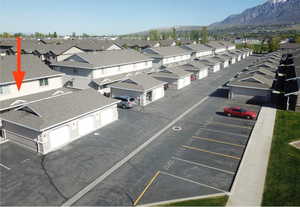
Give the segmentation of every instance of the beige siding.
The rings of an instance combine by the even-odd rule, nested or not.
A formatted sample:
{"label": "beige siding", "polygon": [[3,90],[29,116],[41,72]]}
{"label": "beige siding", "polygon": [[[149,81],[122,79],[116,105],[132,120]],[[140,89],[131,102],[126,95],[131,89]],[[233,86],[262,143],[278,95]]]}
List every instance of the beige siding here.
{"label": "beige siding", "polygon": [[22,97],[23,96],[37,93],[55,89],[60,88],[63,86],[63,82],[62,77],[52,77],[54,78],[49,78],[48,81],[49,85],[47,86],[40,86],[39,84],[39,80],[29,81],[23,83],[20,91],[19,92],[15,84],[11,84],[7,86],[6,93],[0,96],[0,100],[4,100],[12,98]]}
{"label": "beige siding", "polygon": [[146,61],[144,62],[137,63],[133,64],[130,64],[118,66],[111,67],[95,70],[94,69],[92,77],[94,78],[94,79],[107,77],[111,76],[116,75],[133,72],[139,71],[151,68],[152,66],[152,61]]}

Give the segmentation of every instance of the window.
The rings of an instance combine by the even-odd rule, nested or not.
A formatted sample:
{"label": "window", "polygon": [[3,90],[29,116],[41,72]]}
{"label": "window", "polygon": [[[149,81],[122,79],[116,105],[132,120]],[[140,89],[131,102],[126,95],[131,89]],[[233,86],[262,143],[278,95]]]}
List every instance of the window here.
{"label": "window", "polygon": [[39,80],[39,85],[42,86],[48,86],[49,85],[48,80],[48,78],[44,78]]}
{"label": "window", "polygon": [[0,95],[10,94],[9,93],[9,86],[0,86]]}
{"label": "window", "polygon": [[78,74],[78,70],[77,69],[73,69],[73,74]]}

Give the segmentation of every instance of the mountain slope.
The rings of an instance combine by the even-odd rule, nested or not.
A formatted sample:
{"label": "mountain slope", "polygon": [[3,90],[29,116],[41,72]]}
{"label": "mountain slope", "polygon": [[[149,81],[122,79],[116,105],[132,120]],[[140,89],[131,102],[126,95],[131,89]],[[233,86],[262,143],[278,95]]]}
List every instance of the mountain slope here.
{"label": "mountain slope", "polygon": [[222,26],[245,25],[254,25],[261,24],[259,25],[268,24],[287,24],[300,23],[300,0],[269,0],[265,3],[257,6],[246,10],[240,14],[228,16],[225,20],[220,22],[210,25],[216,27]]}

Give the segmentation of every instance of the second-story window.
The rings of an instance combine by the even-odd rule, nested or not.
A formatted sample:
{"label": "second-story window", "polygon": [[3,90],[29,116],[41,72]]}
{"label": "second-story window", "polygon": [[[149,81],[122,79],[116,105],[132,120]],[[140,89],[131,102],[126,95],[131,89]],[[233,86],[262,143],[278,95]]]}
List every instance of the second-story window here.
{"label": "second-story window", "polygon": [[0,95],[1,95],[9,94],[10,90],[9,92],[9,87],[7,86],[0,86]]}
{"label": "second-story window", "polygon": [[39,80],[39,85],[42,86],[48,86],[49,85],[48,78],[44,78]]}
{"label": "second-story window", "polygon": [[73,74],[78,74],[78,70],[77,69],[73,69]]}

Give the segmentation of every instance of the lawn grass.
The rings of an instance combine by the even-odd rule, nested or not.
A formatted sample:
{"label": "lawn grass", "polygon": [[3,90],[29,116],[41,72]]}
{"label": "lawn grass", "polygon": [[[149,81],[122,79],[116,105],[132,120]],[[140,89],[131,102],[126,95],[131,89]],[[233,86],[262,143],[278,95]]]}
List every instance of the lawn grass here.
{"label": "lawn grass", "polygon": [[273,138],[267,174],[263,197],[262,206],[300,206],[300,150],[297,149],[289,145],[290,142],[295,141],[300,139],[300,113],[292,112],[281,111],[277,110],[276,121]]}
{"label": "lawn grass", "polygon": [[200,199],[196,200],[185,201],[176,203],[171,203],[163,206],[225,206],[227,202],[228,198],[228,196],[224,195],[226,196],[221,196],[209,198]]}

